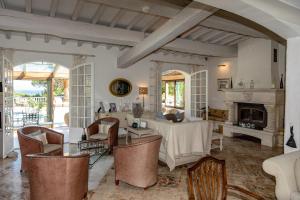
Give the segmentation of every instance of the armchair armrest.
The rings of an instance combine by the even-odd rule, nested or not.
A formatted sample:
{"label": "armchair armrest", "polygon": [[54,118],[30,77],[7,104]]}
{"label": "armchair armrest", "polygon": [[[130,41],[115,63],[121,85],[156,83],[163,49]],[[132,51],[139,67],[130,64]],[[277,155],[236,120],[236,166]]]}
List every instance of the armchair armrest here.
{"label": "armchair armrest", "polygon": [[291,195],[291,193],[297,191],[296,178],[295,180],[294,166],[295,162],[300,156],[300,151],[284,154],[270,158],[264,161],[263,163],[263,167],[264,171],[271,175],[275,176],[276,180],[275,194],[276,194],[277,199],[290,199]]}
{"label": "armchair armrest", "polygon": [[97,134],[99,132],[98,125],[99,124],[98,121],[100,120],[95,121],[98,123],[95,123],[95,122],[88,126],[87,129],[87,135],[89,136],[95,134]]}
{"label": "armchair armrest", "polygon": [[30,137],[23,134],[18,134],[19,139],[20,147],[22,147],[22,154],[25,155],[31,153],[29,154],[38,153],[42,153],[44,151],[43,144],[42,142],[36,139]]}
{"label": "armchair armrest", "polygon": [[49,144],[62,144],[63,146],[64,142],[64,136],[63,134],[53,130],[49,129],[47,129],[46,131],[45,129],[47,139]]}

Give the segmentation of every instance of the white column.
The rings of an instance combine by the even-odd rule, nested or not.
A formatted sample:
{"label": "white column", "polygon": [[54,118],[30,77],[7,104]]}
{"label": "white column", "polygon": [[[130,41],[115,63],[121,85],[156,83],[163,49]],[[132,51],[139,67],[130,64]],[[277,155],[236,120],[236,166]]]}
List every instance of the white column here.
{"label": "white column", "polygon": [[286,70],[286,98],[285,121],[285,130],[284,143],[286,143],[290,136],[290,126],[294,126],[294,138],[296,142],[297,148],[291,148],[285,145],[284,146],[284,152],[286,153],[300,149],[300,104],[299,106],[300,98],[300,87],[299,89],[300,83],[300,58],[299,54],[300,50],[300,37],[295,37],[297,38],[292,38],[287,40],[287,60],[286,65],[287,63]]}

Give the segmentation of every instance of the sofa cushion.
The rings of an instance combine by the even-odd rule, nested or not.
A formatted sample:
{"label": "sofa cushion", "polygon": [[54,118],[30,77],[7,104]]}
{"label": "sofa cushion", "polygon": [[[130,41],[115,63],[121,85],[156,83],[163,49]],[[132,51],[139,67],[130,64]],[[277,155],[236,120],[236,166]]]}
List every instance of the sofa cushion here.
{"label": "sofa cushion", "polygon": [[298,190],[300,193],[300,158],[298,158],[297,160],[296,158],[294,169],[295,177]]}
{"label": "sofa cushion", "polygon": [[44,147],[44,153],[49,153],[57,150],[61,148],[62,146],[58,144],[46,144],[42,146]]}
{"label": "sofa cushion", "polygon": [[97,139],[104,140],[108,138],[108,134],[100,133],[96,134],[94,134],[89,137],[89,139]]}

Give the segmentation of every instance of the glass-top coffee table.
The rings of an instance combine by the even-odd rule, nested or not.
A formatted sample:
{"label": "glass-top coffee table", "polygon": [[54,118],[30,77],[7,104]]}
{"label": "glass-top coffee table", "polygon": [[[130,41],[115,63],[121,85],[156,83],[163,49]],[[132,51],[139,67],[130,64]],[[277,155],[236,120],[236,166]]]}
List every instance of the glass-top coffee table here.
{"label": "glass-top coffee table", "polygon": [[106,144],[105,144],[104,140],[94,139],[90,139],[88,140],[79,141],[78,144],[78,149],[79,153],[86,153],[90,155],[90,159],[89,166],[91,169],[95,163],[104,155],[106,155],[109,151],[108,145]]}

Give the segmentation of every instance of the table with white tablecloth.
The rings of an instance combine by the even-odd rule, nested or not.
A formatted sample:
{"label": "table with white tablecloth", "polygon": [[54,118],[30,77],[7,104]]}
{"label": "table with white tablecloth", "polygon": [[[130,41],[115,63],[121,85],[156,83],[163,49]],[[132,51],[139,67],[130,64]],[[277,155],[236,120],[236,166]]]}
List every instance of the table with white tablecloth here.
{"label": "table with white tablecloth", "polygon": [[[196,161],[205,155],[210,153],[211,143],[212,130],[212,126],[211,122],[203,120],[189,122],[185,122],[175,123],[165,120],[161,120],[152,118],[142,118],[141,121],[146,121],[149,128],[153,129],[155,133],[163,136],[162,144],[160,148],[159,159],[167,164],[172,171],[176,166],[189,163]],[[129,125],[133,120],[133,115],[128,115],[127,117]]]}

